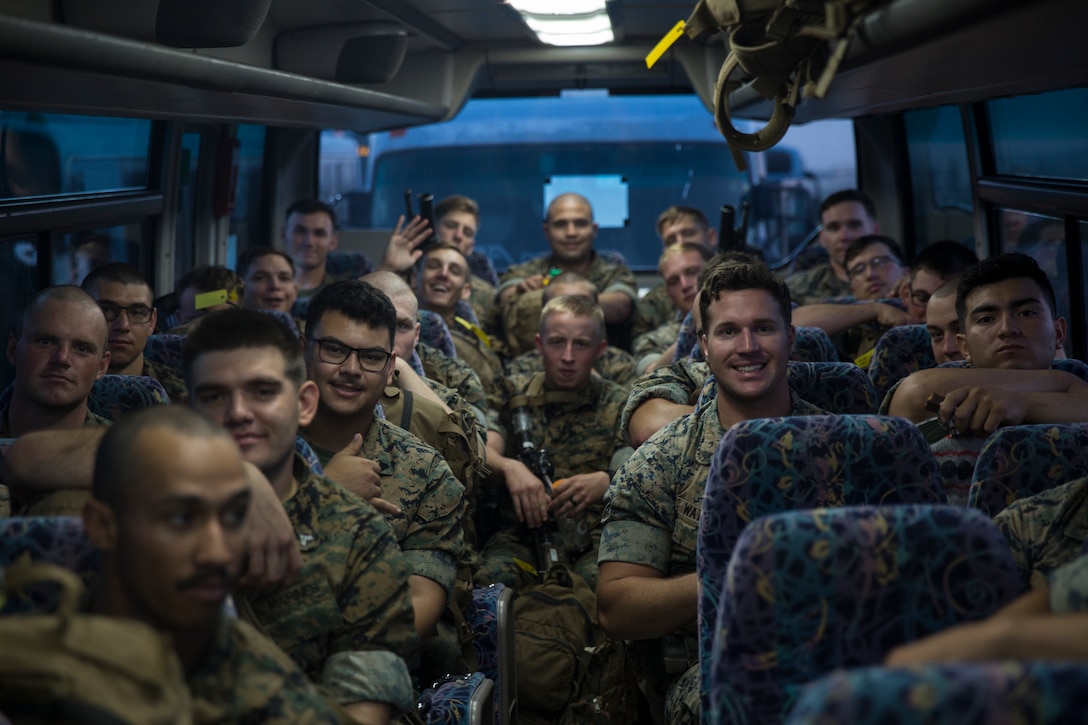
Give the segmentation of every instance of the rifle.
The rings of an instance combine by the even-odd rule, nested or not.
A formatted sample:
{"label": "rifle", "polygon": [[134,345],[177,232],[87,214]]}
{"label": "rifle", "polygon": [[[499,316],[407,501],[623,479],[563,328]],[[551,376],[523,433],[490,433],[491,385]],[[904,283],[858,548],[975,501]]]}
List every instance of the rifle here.
{"label": "rifle", "polygon": [[[425,252],[438,241],[435,216],[434,215],[434,195],[430,193],[419,194],[419,216],[429,223],[430,235],[419,245],[418,249]],[[412,191],[409,187],[404,190],[404,196],[407,218],[410,222],[415,215],[413,210]]]}

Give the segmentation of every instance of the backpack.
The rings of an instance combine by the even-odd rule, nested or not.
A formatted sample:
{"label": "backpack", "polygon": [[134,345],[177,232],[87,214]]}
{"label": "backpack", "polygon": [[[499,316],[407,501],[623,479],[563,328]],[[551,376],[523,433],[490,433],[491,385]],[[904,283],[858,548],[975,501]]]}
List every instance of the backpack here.
{"label": "backpack", "polygon": [[13,724],[46,722],[93,723],[100,725],[191,725],[193,707],[181,667],[169,638],[138,621],[77,612],[83,586],[76,574],[55,565],[19,563],[4,569],[4,597],[9,597],[30,583],[44,582],[59,585],[62,591],[56,613],[10,615],[0,618],[0,710]]}
{"label": "backpack", "polygon": [[542,582],[523,587],[514,604],[518,704],[522,721],[568,725],[591,723],[630,723],[636,721],[638,689],[627,663],[624,643],[610,639],[599,625],[594,593],[585,580],[563,565],[554,565]]}
{"label": "backpack", "polygon": [[[862,19],[876,7],[887,4],[890,0],[700,0],[686,24],[686,34],[693,39],[707,32],[729,31],[729,53],[720,71],[715,88],[715,122],[734,151],[734,158],[742,165],[739,149],[756,152],[772,148],[788,130],[801,93],[814,98],[823,98],[846,52],[849,42]],[[741,86],[743,81],[729,79],[738,68],[752,81],[752,89],[775,103],[772,117],[764,128],[754,133],[741,133],[731,124],[728,95]]]}

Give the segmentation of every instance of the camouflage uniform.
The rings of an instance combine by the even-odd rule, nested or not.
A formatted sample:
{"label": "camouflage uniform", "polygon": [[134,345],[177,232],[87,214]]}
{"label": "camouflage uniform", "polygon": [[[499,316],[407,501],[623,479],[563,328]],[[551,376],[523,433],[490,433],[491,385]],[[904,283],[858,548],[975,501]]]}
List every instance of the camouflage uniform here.
{"label": "camouflage uniform", "polygon": [[[624,388],[628,388],[637,376],[636,371],[635,360],[631,354],[616,347],[607,346],[604,353],[594,366],[594,370],[603,378],[611,381]],[[534,349],[520,355],[512,360],[507,367],[506,376],[530,376],[543,371],[543,361],[539,352]]]}
{"label": "camouflage uniform", "polygon": [[158,381],[166,391],[171,403],[187,403],[189,399],[188,388],[178,371],[164,365],[156,363],[145,358],[142,375],[150,377]]}
{"label": "camouflage uniform", "polygon": [[333,481],[313,473],[298,456],[294,468],[299,489],[283,504],[297,534],[304,562],[294,586],[272,593],[250,593],[237,597],[241,614],[261,629],[298,664],[311,680],[320,682],[328,696],[336,703],[383,702],[403,711],[414,707],[414,695],[404,659],[418,644],[408,583],[412,568],[400,550],[389,526],[378,512]]}
{"label": "camouflage uniform", "polygon": [[[618,561],[650,566],[671,578],[695,572],[699,521],[706,481],[712,459],[725,432],[718,418],[718,402],[716,396],[696,412],[669,423],[638,449],[616,475],[606,495],[599,563]],[[633,641],[629,646],[643,688],[656,718],[668,711],[668,723],[698,723],[699,706],[697,626],[693,616],[691,624],[681,631],[689,661],[689,670],[678,679],[664,674],[658,640]],[[815,415],[825,413],[791,392],[792,415]]]}
{"label": "camouflage uniform", "polygon": [[186,680],[194,702],[194,722],[198,725],[216,723],[263,723],[275,725],[350,723],[347,716],[325,700],[319,691],[293,661],[270,641],[247,623],[224,616],[209,650],[194,669],[186,674]]}
{"label": "camouflage uniform", "polygon": [[851,294],[849,283],[841,280],[837,277],[829,264],[822,264],[810,269],[790,275],[786,280],[793,302],[799,305],[818,303],[830,298]]}
{"label": "camouflage uniform", "polygon": [[678,320],[674,320],[642,334],[635,338],[632,348],[633,355],[636,361],[636,370],[639,375],[644,374],[651,363],[655,361],[671,346],[676,345],[682,323]]}
{"label": "camouflage uniform", "polygon": [[481,380],[476,372],[462,360],[450,357],[435,348],[423,343],[417,343],[416,351],[422,363],[426,381],[449,405],[449,401],[433,383],[437,383],[458,393],[465,402],[479,412],[481,416],[487,408],[487,397]]}
{"label": "camouflage uniform", "polygon": [[[546,402],[530,407],[533,443],[547,451],[555,468],[555,481],[578,474],[614,471],[631,450],[616,437],[616,424],[626,396],[622,388],[608,381],[592,378],[587,389],[572,395],[577,399],[570,402]],[[527,529],[517,524],[505,487],[501,487],[503,507],[500,513],[502,529],[489,540],[481,553],[482,562],[476,580],[479,587],[498,582],[517,587],[518,581],[515,557],[531,563],[535,558]],[[530,376],[511,376],[503,381],[503,389],[493,397],[488,427],[502,435],[506,443],[505,455],[515,457],[517,442],[512,427],[509,399],[522,392],[532,397],[545,395],[543,372]],[[597,577],[596,553],[602,504],[596,503],[586,509],[587,522],[594,545],[573,564],[573,569],[595,588]]]}
{"label": "camouflage uniform", "polygon": [[1026,581],[1030,580],[1033,589],[1046,585],[1048,576],[1059,567],[1077,558],[1088,537],[1088,478],[1081,478],[1041,493],[1016,501],[997,515],[994,520],[1009,544],[1018,567]]}
{"label": "camouflage uniform", "polygon": [[632,327],[632,337],[637,337],[652,331],[664,324],[677,320],[678,311],[667,292],[665,283],[661,281],[649,290],[643,297],[638,300]]}
{"label": "camouflage uniform", "polygon": [[1051,611],[1055,614],[1063,614],[1073,612],[1083,612],[1088,611],[1088,556],[1082,556],[1062,566],[1051,574],[1049,584],[1050,588],[1049,601]]}
{"label": "camouflage uniform", "polygon": [[478,336],[477,331],[485,335],[482,330],[471,323],[455,316],[449,327],[457,357],[470,366],[478,375],[486,392],[490,394],[493,378],[502,372],[502,363],[498,355],[490,348],[490,337],[486,342]]}
{"label": "camouflage uniform", "polygon": [[484,330],[490,334],[495,331],[495,324],[497,308],[497,289],[486,280],[476,275],[470,275],[470,281],[471,291],[468,303],[475,313],[479,324]]}
{"label": "camouflage uniform", "polygon": [[[18,516],[81,516],[84,503],[91,499],[91,489],[64,489],[41,495],[37,495],[29,499],[15,502],[7,501],[6,508],[8,514]],[[111,425],[111,421],[92,412],[88,408],[82,427],[103,427]],[[9,425],[9,405],[0,410],[0,438],[14,438]],[[4,513],[5,507],[0,505],[0,514]]]}
{"label": "camouflage uniform", "polygon": [[679,405],[694,405],[704,384],[711,375],[708,365],[704,362],[698,362],[685,357],[668,366],[659,368],[639,378],[632,386],[620,418],[620,434],[624,440],[630,440],[629,429],[631,416],[639,406],[651,399],[660,398]]}

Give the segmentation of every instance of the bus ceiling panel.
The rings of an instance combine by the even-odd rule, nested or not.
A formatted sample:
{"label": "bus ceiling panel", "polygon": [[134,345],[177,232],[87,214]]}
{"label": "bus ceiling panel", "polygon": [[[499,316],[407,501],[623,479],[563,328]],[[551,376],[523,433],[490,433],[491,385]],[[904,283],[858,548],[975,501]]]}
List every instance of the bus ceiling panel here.
{"label": "bus ceiling panel", "polygon": [[4,83],[0,88],[0,107],[10,104],[28,105],[43,110],[130,115],[157,118],[201,118],[209,120],[232,120],[317,128],[332,125],[364,131],[438,120],[447,115],[448,107],[358,87],[321,80],[83,30],[0,15],[0,62],[5,66]]}
{"label": "bus ceiling panel", "polygon": [[[850,117],[985,100],[1001,96],[1050,91],[1085,83],[1084,27],[1088,26],[1088,4],[1081,0],[1035,0],[1029,3],[1012,0],[897,0],[864,20],[825,99],[803,99],[796,109],[795,121],[800,123],[823,118]],[[737,117],[768,118],[773,106],[747,85],[732,94],[730,108]]]}

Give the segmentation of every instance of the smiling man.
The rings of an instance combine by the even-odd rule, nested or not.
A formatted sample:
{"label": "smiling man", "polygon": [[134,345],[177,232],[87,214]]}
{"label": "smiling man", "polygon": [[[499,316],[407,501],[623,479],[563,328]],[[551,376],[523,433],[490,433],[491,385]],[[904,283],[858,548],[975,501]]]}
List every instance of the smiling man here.
{"label": "smiling man", "polygon": [[828,252],[828,262],[790,276],[787,281],[794,301],[802,305],[821,302],[826,299],[850,293],[850,277],[847,272],[846,253],[847,249],[855,239],[867,235],[878,234],[880,230],[873,201],[861,191],[849,189],[837,192],[824,199],[820,208],[821,231],[819,237],[821,246]]}
{"label": "smiling man", "polygon": [[274,310],[289,314],[298,296],[298,285],[295,279],[295,265],[290,256],[281,251],[268,247],[258,247],[245,250],[239,257],[235,270],[244,280],[245,290],[241,306],[247,309]]}
{"label": "smiling man", "polygon": [[[654,640],[676,633],[686,639],[689,652],[696,652],[697,583],[695,558],[699,518],[710,462],[724,433],[737,422],[753,418],[824,413],[795,395],[787,385],[787,365],[794,338],[789,290],[764,265],[738,264],[722,266],[711,272],[698,296],[702,327],[700,345],[717,384],[715,398],[702,409],[669,423],[640,447],[616,475],[607,493],[599,558],[598,611],[602,627],[615,639]],[[667,674],[661,657],[648,654],[654,647],[631,641],[631,651],[644,651],[634,659],[639,663],[637,675],[656,722],[694,723],[699,721],[698,662],[690,661],[684,675]]]}

